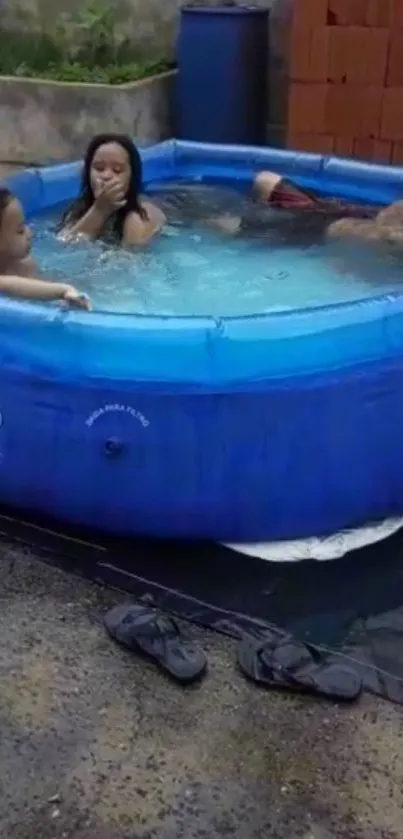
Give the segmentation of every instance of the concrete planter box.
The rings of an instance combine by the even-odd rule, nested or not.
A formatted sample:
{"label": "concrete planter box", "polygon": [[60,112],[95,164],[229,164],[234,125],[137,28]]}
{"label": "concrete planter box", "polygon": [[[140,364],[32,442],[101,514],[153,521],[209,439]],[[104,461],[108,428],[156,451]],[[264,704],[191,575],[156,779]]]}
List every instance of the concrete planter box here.
{"label": "concrete planter box", "polygon": [[133,136],[139,144],[153,143],[171,136],[171,97],[175,71],[171,71],[150,78],[118,86],[98,84],[72,83],[12,77],[0,77],[0,111],[2,118],[2,126],[0,134],[0,161],[27,164],[37,164],[76,159],[81,157],[88,142],[93,135],[105,131],[115,131]]}

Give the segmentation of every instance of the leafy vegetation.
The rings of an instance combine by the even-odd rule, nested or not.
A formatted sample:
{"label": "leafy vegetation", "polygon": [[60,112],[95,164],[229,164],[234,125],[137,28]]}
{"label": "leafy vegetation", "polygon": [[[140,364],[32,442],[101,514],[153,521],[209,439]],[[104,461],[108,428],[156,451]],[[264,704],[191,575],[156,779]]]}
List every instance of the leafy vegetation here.
{"label": "leafy vegetation", "polygon": [[32,14],[21,9],[17,12],[21,30],[18,34],[0,30],[0,75],[43,78],[57,81],[99,83],[117,85],[144,78],[172,68],[172,63],[162,56],[157,55],[149,56],[134,54],[133,46],[116,19],[114,7],[104,0],[88,0],[77,13],[62,15],[52,29],[43,22],[39,30],[33,35]]}

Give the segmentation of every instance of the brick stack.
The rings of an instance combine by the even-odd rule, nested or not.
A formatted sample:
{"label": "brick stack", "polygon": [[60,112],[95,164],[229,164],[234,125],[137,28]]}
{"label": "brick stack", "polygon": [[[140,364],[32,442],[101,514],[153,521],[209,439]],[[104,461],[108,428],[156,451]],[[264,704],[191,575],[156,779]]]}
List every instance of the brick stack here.
{"label": "brick stack", "polygon": [[289,71],[287,137],[286,144],[288,148],[349,156],[385,163],[403,164],[403,0],[295,0],[289,43]]}

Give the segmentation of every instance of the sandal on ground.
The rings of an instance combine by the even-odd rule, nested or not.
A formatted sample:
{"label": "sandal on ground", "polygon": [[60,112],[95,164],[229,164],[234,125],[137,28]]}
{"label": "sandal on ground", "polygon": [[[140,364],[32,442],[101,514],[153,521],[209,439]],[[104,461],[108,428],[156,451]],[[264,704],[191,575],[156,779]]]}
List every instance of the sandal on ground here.
{"label": "sandal on ground", "polygon": [[151,659],[173,678],[182,683],[190,683],[201,677],[205,672],[207,665],[207,661],[203,651],[194,646],[191,642],[181,636],[178,626],[173,619],[148,606],[137,604],[117,605],[107,613],[104,619],[105,628],[111,637],[120,644]]}
{"label": "sandal on ground", "polygon": [[352,701],[358,698],[362,691],[362,682],[358,675],[350,668],[342,664],[327,660],[320,652],[310,645],[302,643],[288,635],[282,637],[268,635],[261,639],[245,639],[240,643],[237,653],[238,664],[243,674],[255,682],[276,689],[287,689],[294,692],[306,693],[337,700]]}

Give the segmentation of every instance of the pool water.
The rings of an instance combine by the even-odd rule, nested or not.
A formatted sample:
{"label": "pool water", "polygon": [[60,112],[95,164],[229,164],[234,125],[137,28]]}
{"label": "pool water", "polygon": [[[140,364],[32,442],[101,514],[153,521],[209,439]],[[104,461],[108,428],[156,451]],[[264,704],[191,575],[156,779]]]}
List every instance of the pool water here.
{"label": "pool water", "polygon": [[[149,314],[235,316],[312,307],[369,297],[403,288],[403,260],[394,254],[376,252],[370,246],[323,243],[322,234],[327,222],[324,217],[316,220],[269,208],[258,208],[253,201],[235,189],[220,187],[195,187],[182,185],[154,191],[150,197],[165,210],[168,222],[162,233],[145,248],[129,251],[99,242],[66,244],[57,239],[55,232],[60,215],[42,215],[33,219],[34,255],[43,272],[50,277],[71,282],[91,297],[94,309],[113,312]],[[205,219],[241,216],[247,221],[238,235],[225,234]]]}

